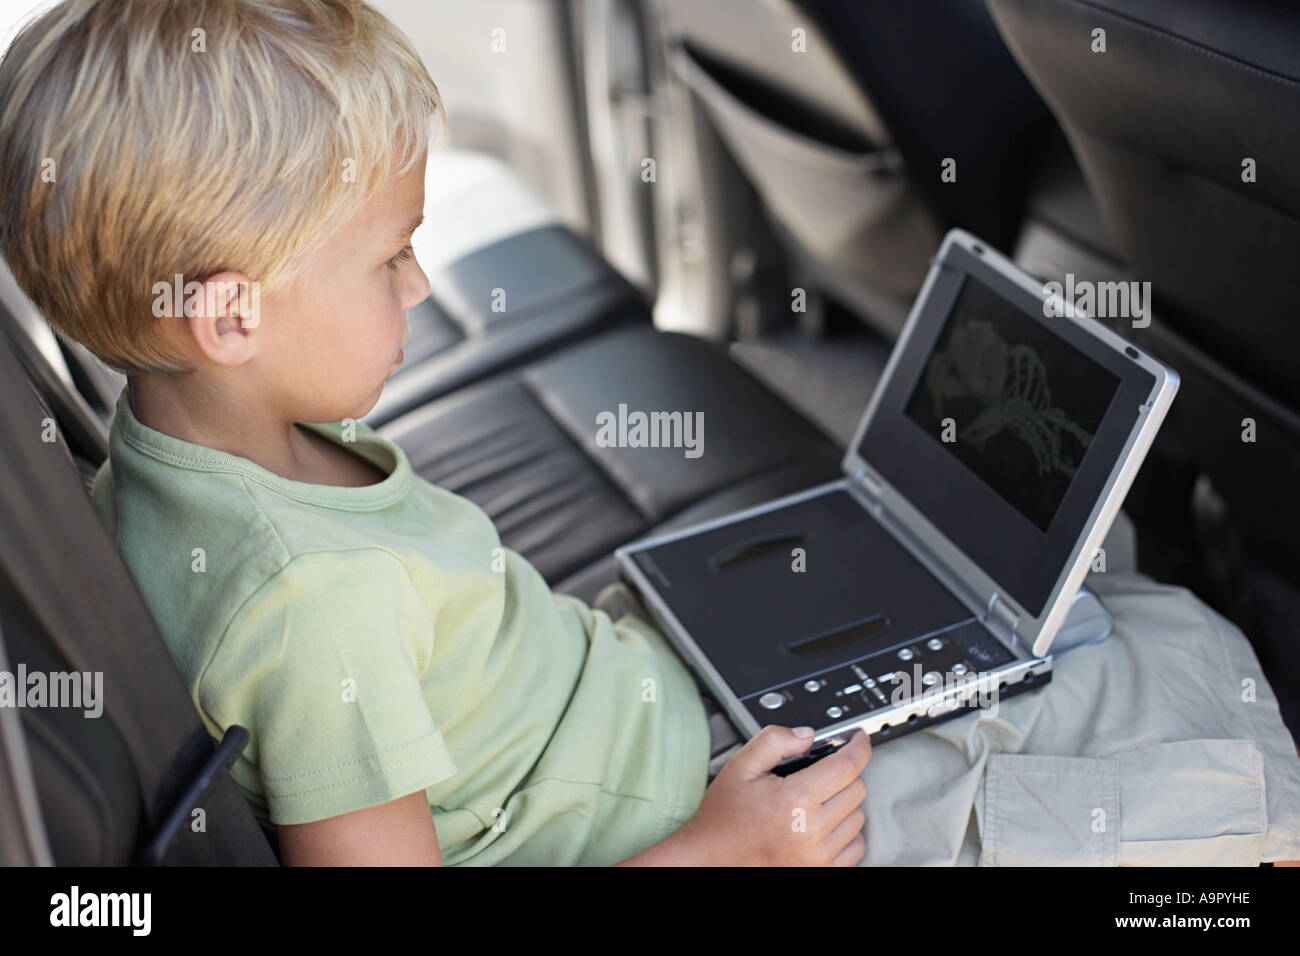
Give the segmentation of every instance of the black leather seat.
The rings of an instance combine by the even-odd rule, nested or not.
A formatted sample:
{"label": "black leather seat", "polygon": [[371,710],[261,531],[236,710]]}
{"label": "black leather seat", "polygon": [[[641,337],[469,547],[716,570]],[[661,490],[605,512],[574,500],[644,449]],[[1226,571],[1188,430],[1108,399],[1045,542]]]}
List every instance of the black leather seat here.
{"label": "black leather seat", "polygon": [[[1183,384],[1169,421],[1203,472],[1209,475],[1253,549],[1300,579],[1300,515],[1292,504],[1300,476],[1300,378],[1295,374],[1300,328],[1294,317],[1300,298],[1300,44],[1300,14],[1293,5],[1265,0],[1087,0],[989,0],[989,6],[1010,48],[1061,121],[1121,254],[1137,279],[1151,281],[1155,316],[1149,328],[1132,330],[1133,337],[1182,373]],[[1093,52],[1094,30],[1105,30],[1105,53]],[[1243,441],[1249,420],[1254,423],[1254,442]]]}

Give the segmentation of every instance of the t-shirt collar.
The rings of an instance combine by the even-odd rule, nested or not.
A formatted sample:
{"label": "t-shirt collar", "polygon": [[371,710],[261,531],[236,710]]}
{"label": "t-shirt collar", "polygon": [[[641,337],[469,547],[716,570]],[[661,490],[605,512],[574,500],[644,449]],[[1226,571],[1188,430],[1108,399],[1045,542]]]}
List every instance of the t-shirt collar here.
{"label": "t-shirt collar", "polygon": [[176,438],[145,425],[135,417],[129,401],[129,386],[123,386],[117,400],[110,438],[110,459],[113,446],[123,445],[163,463],[194,470],[237,474],[286,496],[310,504],[354,510],[373,510],[387,506],[401,499],[406,493],[412,473],[408,459],[400,446],[375,432],[370,426],[359,420],[354,421],[355,441],[343,441],[344,422],[302,424],[342,447],[366,459],[388,476],[381,481],[364,487],[343,487],[294,481],[278,475],[246,458]]}

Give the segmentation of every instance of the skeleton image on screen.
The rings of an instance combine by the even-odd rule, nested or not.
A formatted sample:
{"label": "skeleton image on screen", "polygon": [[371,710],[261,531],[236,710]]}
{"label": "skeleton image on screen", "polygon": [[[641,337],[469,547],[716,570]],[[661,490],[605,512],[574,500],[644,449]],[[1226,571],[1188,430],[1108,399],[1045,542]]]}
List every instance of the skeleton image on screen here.
{"label": "skeleton image on screen", "polygon": [[978,282],[966,281],[913,386],[905,412],[933,440],[1042,531],[1046,533],[1088,451],[1120,383],[1114,375],[1051,331],[1049,323],[1028,315]]}
{"label": "skeleton image on screen", "polygon": [[1007,346],[988,321],[973,320],[954,332],[945,351],[935,353],[928,364],[926,380],[935,418],[942,420],[947,399],[972,397],[978,402],[981,411],[959,428],[959,439],[982,452],[986,441],[1005,429],[1028,446],[1034,455],[1039,476],[1055,471],[1073,477],[1078,460],[1062,438],[1072,437],[1079,447],[1086,448],[1093,436],[1070,419],[1062,408],[1053,406],[1046,368],[1035,350],[1025,345]]}

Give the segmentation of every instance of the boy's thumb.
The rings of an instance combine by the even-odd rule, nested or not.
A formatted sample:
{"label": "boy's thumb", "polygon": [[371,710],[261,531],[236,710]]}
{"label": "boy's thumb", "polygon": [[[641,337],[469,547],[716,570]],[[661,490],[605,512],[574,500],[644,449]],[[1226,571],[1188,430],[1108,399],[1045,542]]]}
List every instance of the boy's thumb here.
{"label": "boy's thumb", "polygon": [[[747,772],[757,775],[768,773],[784,759],[806,752],[813,741],[814,733],[811,727],[803,727],[795,729],[776,725],[767,725],[731,759],[742,761],[742,766]],[[801,736],[799,732],[806,732],[806,736]]]}

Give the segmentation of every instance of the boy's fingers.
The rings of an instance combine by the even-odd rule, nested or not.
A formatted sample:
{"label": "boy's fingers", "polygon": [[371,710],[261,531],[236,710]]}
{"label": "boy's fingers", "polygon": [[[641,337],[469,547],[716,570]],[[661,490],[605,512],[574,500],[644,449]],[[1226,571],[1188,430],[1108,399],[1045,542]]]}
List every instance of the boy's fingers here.
{"label": "boy's fingers", "polygon": [[831,866],[837,867],[857,867],[866,854],[866,843],[864,834],[859,832],[853,839],[836,857]]}
{"label": "boy's fingers", "polygon": [[836,855],[862,834],[865,826],[866,818],[865,813],[859,808],[855,808],[848,816],[838,823],[827,838],[827,848]]}
{"label": "boy's fingers", "polygon": [[855,811],[859,810],[866,796],[867,786],[860,776],[855,778],[850,784],[832,796],[822,804],[822,810],[827,820],[833,823],[838,823]]}
{"label": "boy's fingers", "polygon": [[869,737],[860,730],[856,730],[849,742],[834,753],[791,775],[789,779],[799,778],[812,787],[814,792],[827,799],[845,789],[865,768],[870,758],[872,749]]}
{"label": "boy's fingers", "polygon": [[784,759],[806,752],[814,739],[811,733],[806,738],[795,735],[792,729],[776,725],[768,725],[733,756],[732,762],[739,761],[741,767],[750,776],[760,776],[769,772]]}

